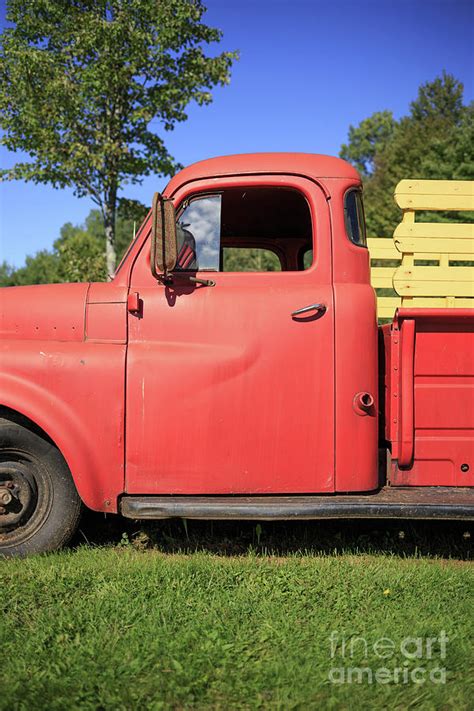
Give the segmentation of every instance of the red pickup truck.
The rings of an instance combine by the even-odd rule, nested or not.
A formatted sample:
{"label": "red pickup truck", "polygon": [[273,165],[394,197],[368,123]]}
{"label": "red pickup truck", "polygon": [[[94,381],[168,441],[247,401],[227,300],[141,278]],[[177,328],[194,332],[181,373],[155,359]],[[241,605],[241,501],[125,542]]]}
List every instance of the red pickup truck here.
{"label": "red pickup truck", "polygon": [[77,526],[82,506],[135,518],[317,519],[327,517],[474,518],[474,309],[399,309],[391,325],[377,327],[375,294],[370,282],[360,178],[355,170],[341,159],[307,154],[258,154],[216,158],[195,164],[176,175],[154,205],[110,283],[72,284],[6,288],[1,290],[0,437],[0,554],[10,555],[52,550],[67,542]]}

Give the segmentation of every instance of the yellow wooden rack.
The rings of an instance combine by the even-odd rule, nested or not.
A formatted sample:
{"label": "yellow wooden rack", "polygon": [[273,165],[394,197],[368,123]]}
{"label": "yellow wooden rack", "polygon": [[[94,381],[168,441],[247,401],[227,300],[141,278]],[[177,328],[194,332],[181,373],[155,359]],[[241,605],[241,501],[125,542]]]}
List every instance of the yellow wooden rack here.
{"label": "yellow wooden rack", "polygon": [[[378,318],[392,318],[397,307],[408,306],[435,308],[445,307],[456,308],[474,307],[474,224],[463,222],[444,222],[416,221],[417,213],[436,211],[474,211],[474,181],[401,180],[397,185],[394,196],[397,204],[403,211],[403,220],[394,230],[393,238],[372,238],[368,240],[371,263],[371,281],[378,294]],[[392,295],[380,294],[381,290],[392,290]]]}

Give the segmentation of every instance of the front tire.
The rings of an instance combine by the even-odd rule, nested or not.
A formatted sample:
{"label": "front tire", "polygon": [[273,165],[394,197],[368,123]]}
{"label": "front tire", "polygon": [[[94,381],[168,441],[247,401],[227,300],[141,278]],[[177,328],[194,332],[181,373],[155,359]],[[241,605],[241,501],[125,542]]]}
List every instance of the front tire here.
{"label": "front tire", "polygon": [[67,465],[59,450],[39,432],[31,430],[20,422],[0,418],[0,556],[23,556],[57,550],[70,540],[78,526],[82,505]]}

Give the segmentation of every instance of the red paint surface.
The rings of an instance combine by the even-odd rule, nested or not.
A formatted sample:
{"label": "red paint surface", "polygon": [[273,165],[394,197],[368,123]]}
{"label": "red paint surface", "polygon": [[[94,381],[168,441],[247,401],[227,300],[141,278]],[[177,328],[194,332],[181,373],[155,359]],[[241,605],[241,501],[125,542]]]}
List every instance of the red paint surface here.
{"label": "red paint surface", "polygon": [[414,370],[415,348],[415,319],[403,319],[399,328],[400,340],[400,393],[399,397],[401,401],[399,430],[400,434],[400,444],[398,458],[399,467],[406,468],[412,465],[414,454],[414,440],[415,436],[414,419],[415,395]]}
{"label": "red paint surface", "polygon": [[[330,204],[332,231],[333,285],[335,298],[335,366],[336,432],[335,447],[336,457],[336,491],[362,491],[376,488],[378,484],[377,455],[378,423],[377,413],[378,403],[378,381],[376,299],[374,290],[370,287],[370,261],[367,249],[353,244],[346,235],[343,207],[344,193],[352,186],[359,184],[357,174],[348,174],[343,177],[324,179],[325,188],[331,195]],[[370,393],[375,401],[374,413],[367,417],[361,417],[354,412],[353,401],[355,394],[362,391]]]}
{"label": "red paint surface", "polygon": [[[213,159],[189,167],[173,178],[165,192],[177,205],[191,194],[235,186],[273,185],[291,187],[304,195],[312,215],[315,262],[309,270],[300,272],[213,274],[217,286],[208,288],[181,282],[166,288],[150,276],[148,216],[111,284],[76,284],[2,289],[0,293],[0,403],[29,417],[53,439],[64,454],[84,502],[93,509],[115,511],[121,493],[286,493],[368,491],[377,487],[377,334],[374,293],[369,284],[368,250],[351,244],[344,231],[343,192],[360,182],[355,170],[339,159],[301,154],[259,154]],[[384,329],[386,351],[386,434],[392,443],[394,458],[404,457],[405,469],[394,465],[392,484],[473,485],[473,312],[407,310],[399,312],[396,329],[413,319],[415,326],[414,353],[402,346],[399,331]],[[291,311],[319,302],[327,304],[325,316],[302,323],[291,318]],[[361,392],[374,396],[374,410],[362,415],[354,406],[354,396]],[[403,418],[403,398],[413,399],[413,417]],[[398,369],[412,358],[413,372]],[[469,473],[460,472],[462,463],[470,464]]]}
{"label": "red paint surface", "polygon": [[[391,352],[387,367],[388,394],[386,415],[388,436],[392,443],[392,485],[434,486],[474,486],[474,310],[455,309],[432,310],[426,309],[400,309],[386,342]],[[468,465],[468,471],[462,471],[462,465]]]}
{"label": "red paint surface", "polygon": [[[300,272],[244,273],[212,273],[217,285],[213,288],[195,287],[186,282],[174,288],[157,284],[149,270],[147,241],[135,264],[131,280],[131,289],[138,292],[143,303],[143,317],[129,316],[129,343],[127,365],[127,493],[256,493],[334,491],[334,324],[329,213],[323,191],[308,180],[295,177],[226,178],[219,181],[219,187],[233,187],[250,184],[281,185],[302,190],[310,206],[318,238],[316,262],[311,270]],[[291,318],[292,311],[316,302],[326,303],[327,311],[321,319],[299,323]],[[215,189],[215,183],[203,180],[186,183],[176,194],[176,206],[187,196]]]}

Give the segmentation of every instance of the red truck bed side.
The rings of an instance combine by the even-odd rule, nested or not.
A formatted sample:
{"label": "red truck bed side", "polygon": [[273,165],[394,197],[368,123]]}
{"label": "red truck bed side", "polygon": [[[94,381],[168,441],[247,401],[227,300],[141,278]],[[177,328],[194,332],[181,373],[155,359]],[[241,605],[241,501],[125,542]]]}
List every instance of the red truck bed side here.
{"label": "red truck bed side", "polygon": [[398,309],[393,323],[383,327],[385,359],[385,438],[391,443],[392,465],[389,475],[391,486],[474,486],[474,311],[470,309],[406,309]]}

